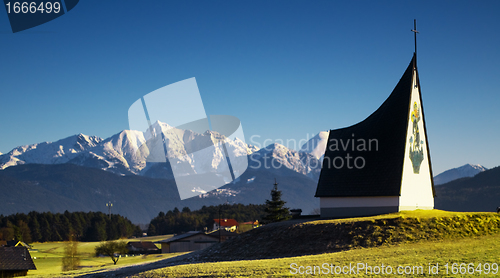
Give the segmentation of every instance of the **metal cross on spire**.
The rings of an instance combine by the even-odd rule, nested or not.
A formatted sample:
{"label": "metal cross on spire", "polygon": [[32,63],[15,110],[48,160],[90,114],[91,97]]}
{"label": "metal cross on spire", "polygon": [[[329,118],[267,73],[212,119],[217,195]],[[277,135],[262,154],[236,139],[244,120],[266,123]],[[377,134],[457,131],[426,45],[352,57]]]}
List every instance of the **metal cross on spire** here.
{"label": "metal cross on spire", "polygon": [[414,29],[410,31],[414,32],[414,36],[415,50],[415,56],[417,52],[417,33],[420,33],[417,30],[416,23],[416,19],[414,19]]}

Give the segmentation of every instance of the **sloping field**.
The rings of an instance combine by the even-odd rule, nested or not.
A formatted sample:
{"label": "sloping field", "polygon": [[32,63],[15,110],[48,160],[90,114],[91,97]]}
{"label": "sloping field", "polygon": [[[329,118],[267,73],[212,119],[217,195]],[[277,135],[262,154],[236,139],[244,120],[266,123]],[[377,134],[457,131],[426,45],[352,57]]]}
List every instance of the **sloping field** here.
{"label": "sloping field", "polygon": [[311,277],[498,277],[500,272],[498,268],[500,255],[500,234],[458,239],[447,239],[430,242],[424,241],[368,248],[357,248],[347,251],[314,255],[273,259],[232,261],[212,263],[199,263],[173,266],[137,274],[129,277],[151,278],[168,277],[295,277],[301,274],[315,274]]}
{"label": "sloping field", "polygon": [[128,273],[134,277],[249,277],[294,276],[298,274],[312,274],[320,276],[367,277],[392,275],[410,277],[432,276],[437,277],[461,277],[465,276],[492,277],[499,275],[500,241],[500,215],[493,213],[461,213],[433,210],[404,212],[372,217],[301,222],[286,222],[269,225],[252,230],[233,239],[192,254],[191,258],[183,263],[188,263],[140,273]]}
{"label": "sloping field", "polygon": [[431,211],[409,211],[371,217],[330,220],[321,220],[305,222],[285,222],[268,225],[247,232],[229,241],[213,246],[195,254],[197,259],[201,261],[220,261],[260,259],[299,256],[341,251],[361,247],[372,247],[407,242],[415,242],[423,240],[432,240],[455,239],[500,233],[500,215],[493,213],[462,213],[433,210]]}

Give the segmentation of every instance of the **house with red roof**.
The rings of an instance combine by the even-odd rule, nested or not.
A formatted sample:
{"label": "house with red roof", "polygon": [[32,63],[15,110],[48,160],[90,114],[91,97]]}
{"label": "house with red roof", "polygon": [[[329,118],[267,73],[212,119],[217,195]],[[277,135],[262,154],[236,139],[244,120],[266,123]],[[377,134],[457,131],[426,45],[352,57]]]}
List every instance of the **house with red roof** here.
{"label": "house with red roof", "polygon": [[233,219],[214,219],[214,221],[213,230],[217,230],[220,228],[224,229],[231,232],[235,232],[238,226],[239,225],[237,221]]}

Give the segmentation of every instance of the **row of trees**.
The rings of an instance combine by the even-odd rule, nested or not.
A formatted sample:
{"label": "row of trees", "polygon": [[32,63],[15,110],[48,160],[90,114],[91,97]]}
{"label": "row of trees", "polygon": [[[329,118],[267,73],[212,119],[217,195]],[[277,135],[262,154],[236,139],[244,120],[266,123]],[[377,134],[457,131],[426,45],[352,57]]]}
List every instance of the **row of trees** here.
{"label": "row of trees", "polygon": [[81,241],[101,241],[141,235],[141,229],[136,225],[132,224],[130,220],[120,215],[111,215],[111,220],[107,214],[100,212],[71,212],[57,213],[45,212],[41,213],[33,211],[27,214],[20,213],[7,216],[0,215],[0,240],[20,240],[29,243],[33,242],[62,241],[70,240],[71,237],[76,240]]}
{"label": "row of trees", "polygon": [[148,235],[156,235],[186,233],[187,231],[209,229],[213,223],[213,219],[224,218],[234,219],[239,222],[253,221],[258,220],[259,222],[268,223],[283,221],[290,218],[289,210],[285,205],[285,201],[281,200],[282,193],[278,188],[278,184],[275,180],[274,188],[271,191],[271,200],[266,200],[266,204],[260,205],[246,205],[240,204],[212,206],[203,206],[200,210],[192,211],[186,206],[181,211],[177,208],[166,213],[160,212],[157,217],[151,220],[148,230]]}
{"label": "row of trees", "polygon": [[221,213],[220,218],[227,218],[234,219],[239,222],[253,221],[258,220],[260,221],[265,214],[265,205],[251,205],[233,204],[231,205],[209,206],[204,206],[200,209],[192,212],[188,207],[184,207],[181,212],[177,207],[165,213],[161,211],[156,218],[151,220],[148,230],[148,235],[178,234],[194,230],[203,230],[205,227],[209,229],[213,224],[213,219],[219,219],[219,208]]}

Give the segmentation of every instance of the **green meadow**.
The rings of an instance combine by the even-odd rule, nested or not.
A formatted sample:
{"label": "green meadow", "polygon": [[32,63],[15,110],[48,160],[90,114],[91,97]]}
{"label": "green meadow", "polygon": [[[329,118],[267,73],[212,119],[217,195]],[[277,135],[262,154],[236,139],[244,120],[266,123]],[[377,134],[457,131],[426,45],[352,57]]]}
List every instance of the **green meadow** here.
{"label": "green meadow", "polygon": [[[104,270],[136,264],[151,262],[175,256],[181,254],[164,254],[138,255],[134,256],[128,255],[121,257],[115,266],[109,257],[96,257],[94,250],[102,242],[80,242],[78,245],[78,253],[81,261],[79,270],[62,272],[62,260],[64,253],[65,242],[48,242],[46,243],[35,243],[31,244],[32,248],[30,253],[38,270],[30,270],[27,275],[37,277],[71,276],[81,274],[97,273]],[[161,236],[142,238],[140,240],[157,241],[171,237],[171,235]],[[123,239],[121,241],[140,241],[137,239],[129,240]]]}
{"label": "green meadow", "polygon": [[[411,277],[494,277],[499,276],[500,252],[500,215],[495,213],[450,212],[434,210],[402,212],[371,217],[330,220],[322,220],[299,222],[282,222],[257,228],[243,234],[236,238],[203,250],[198,256],[215,262],[194,263],[163,268],[136,274],[132,277],[275,277],[287,277],[310,274],[317,276],[368,277],[400,276]],[[31,253],[38,270],[29,272],[28,276],[54,277],[96,273],[118,267],[155,261],[181,254],[163,254],[144,256],[122,257],[115,267],[108,257],[94,257],[94,249],[100,242],[80,243],[81,267],[78,271],[61,273],[61,260],[64,250],[64,242],[34,244]],[[272,254],[268,259],[258,259],[250,260],[246,257],[236,254],[242,250],[248,254]],[[314,250],[313,255],[292,254],[294,250]],[[145,239],[155,241],[169,236]],[[313,249],[305,248],[314,245]]]}

